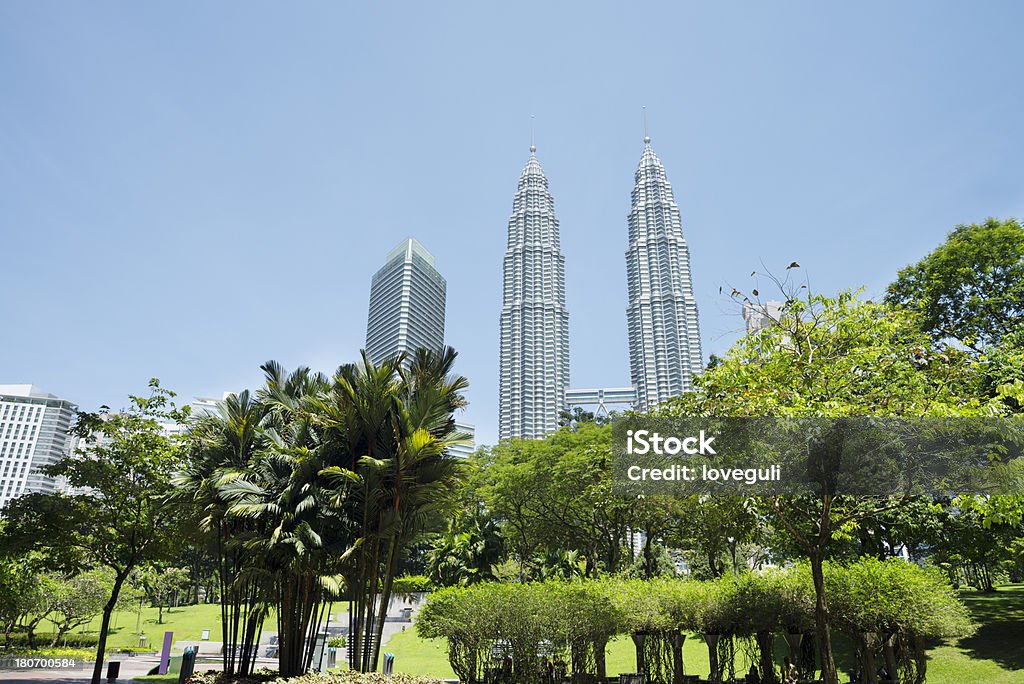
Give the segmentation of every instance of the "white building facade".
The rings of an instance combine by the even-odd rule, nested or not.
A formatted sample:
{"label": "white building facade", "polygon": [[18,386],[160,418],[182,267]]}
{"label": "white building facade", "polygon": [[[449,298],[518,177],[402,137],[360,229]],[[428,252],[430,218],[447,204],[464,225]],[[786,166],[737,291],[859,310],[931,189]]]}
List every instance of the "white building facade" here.
{"label": "white building facade", "polygon": [[643,411],[691,389],[692,380],[703,369],[697,306],[693,293],[689,252],[683,236],[679,209],[662,163],[652,150],[649,137],[645,137],[643,153],[636,171],[628,223],[629,246],[626,253],[628,292],[627,319],[632,383],[636,391],[637,409]]}
{"label": "white building facade", "polygon": [[34,492],[53,493],[59,486],[57,480],[42,473],[41,468],[55,463],[71,453],[77,440],[70,434],[76,415],[76,406],[70,402],[44,392],[32,385],[0,385],[0,508],[21,495]]}
{"label": "white building facade", "polygon": [[464,434],[468,436],[465,444],[456,445],[449,450],[452,455],[461,458],[467,458],[473,454],[476,450],[475,437],[475,425],[466,422],[462,420],[456,419],[455,426],[456,431]]}
{"label": "white building facade", "polygon": [[560,250],[559,224],[554,211],[554,200],[548,188],[548,181],[536,157],[536,147],[531,145],[529,159],[520,177],[508,226],[507,248],[503,264],[503,296],[500,325],[499,438],[538,439],[558,430],[559,412],[563,407],[569,380],[569,318],[565,298],[565,259]]}
{"label": "white building facade", "polygon": [[437,351],[444,347],[446,282],[436,269],[434,256],[411,236],[398,245],[388,256],[384,266],[372,277],[365,350],[375,364],[400,352],[410,353],[421,347]]}

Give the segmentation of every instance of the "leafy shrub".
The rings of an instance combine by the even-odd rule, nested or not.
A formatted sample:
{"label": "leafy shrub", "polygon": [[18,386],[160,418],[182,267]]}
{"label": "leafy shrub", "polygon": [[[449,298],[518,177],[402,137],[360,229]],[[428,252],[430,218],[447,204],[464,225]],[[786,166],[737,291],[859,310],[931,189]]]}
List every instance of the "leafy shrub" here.
{"label": "leafy shrub", "polygon": [[393,593],[400,596],[405,596],[417,593],[423,593],[433,590],[433,585],[431,581],[428,577],[421,575],[404,575],[394,579],[393,586]]}
{"label": "leafy shrub", "polygon": [[0,656],[6,657],[18,657],[29,656],[38,658],[57,659],[72,659],[87,662],[94,662],[96,657],[95,650],[91,650],[74,648],[46,648],[48,647],[30,649],[26,647],[15,647],[7,650],[0,650]]}
{"label": "leafy shrub", "polygon": [[[95,649],[98,639],[96,635],[86,635],[75,633],[70,633],[60,640],[60,646],[69,648],[80,649]],[[23,649],[28,648],[28,640],[26,632],[15,632],[11,634],[11,644],[13,648]],[[46,632],[37,632],[35,636],[36,645],[41,647],[49,644],[53,637],[52,633]],[[42,649],[38,648],[32,650],[36,651]]]}

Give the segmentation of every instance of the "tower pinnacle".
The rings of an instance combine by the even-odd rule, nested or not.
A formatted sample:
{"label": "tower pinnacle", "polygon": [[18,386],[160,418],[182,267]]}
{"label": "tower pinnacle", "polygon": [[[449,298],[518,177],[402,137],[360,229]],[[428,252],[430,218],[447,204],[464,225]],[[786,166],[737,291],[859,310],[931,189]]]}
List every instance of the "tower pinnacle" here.
{"label": "tower pinnacle", "polygon": [[531,153],[520,177],[507,227],[508,237],[503,266],[503,295],[500,323],[500,391],[499,438],[539,439],[558,430],[559,411],[564,407],[565,392],[569,381],[569,314],[566,308],[565,285],[565,258],[560,249],[559,228],[547,179],[535,154],[534,140],[531,134]]}
{"label": "tower pinnacle", "polygon": [[628,224],[629,246],[626,254],[628,290],[627,315],[632,383],[636,391],[638,409],[645,410],[691,389],[693,378],[701,372],[702,362],[697,306],[693,294],[689,251],[683,236],[680,212],[662,163],[651,148],[649,136],[645,135],[645,147],[636,171]]}

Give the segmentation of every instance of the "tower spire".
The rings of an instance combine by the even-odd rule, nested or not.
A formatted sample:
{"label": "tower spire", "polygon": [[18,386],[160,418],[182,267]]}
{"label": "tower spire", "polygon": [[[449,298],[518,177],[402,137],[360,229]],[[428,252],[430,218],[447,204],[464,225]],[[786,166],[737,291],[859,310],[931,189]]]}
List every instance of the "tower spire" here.
{"label": "tower spire", "polygon": [[519,438],[539,439],[558,430],[559,411],[564,407],[564,394],[569,385],[569,314],[566,308],[565,281],[565,258],[561,251],[558,219],[546,176],[535,154],[535,132],[531,129],[531,154],[520,175],[507,226],[507,248],[503,262],[503,293],[500,323],[499,439]]}
{"label": "tower spire", "polygon": [[644,105],[642,108],[643,125],[644,133],[644,143],[649,144],[651,140],[648,133],[648,126],[646,108]]}
{"label": "tower spire", "polygon": [[629,248],[627,254],[628,307],[627,312],[631,376],[637,397],[637,408],[642,411],[691,390],[693,379],[703,370],[697,304],[693,294],[689,252],[683,235],[680,211],[662,164],[651,148],[649,136],[645,136],[645,147],[636,170],[628,223]]}
{"label": "tower spire", "polygon": [[530,153],[533,154],[536,152],[535,137],[535,117],[531,113],[531,126],[530,149]]}

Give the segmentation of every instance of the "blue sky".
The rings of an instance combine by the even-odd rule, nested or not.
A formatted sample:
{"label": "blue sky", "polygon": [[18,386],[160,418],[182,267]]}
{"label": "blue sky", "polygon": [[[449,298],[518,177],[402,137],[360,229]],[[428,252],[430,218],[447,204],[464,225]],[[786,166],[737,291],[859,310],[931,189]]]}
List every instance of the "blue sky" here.
{"label": "blue sky", "polygon": [[6,2],[0,13],[0,382],[31,382],[91,409],[103,403],[119,406],[154,375],[185,398],[258,385],[265,359],[329,370],[356,357],[364,339],[370,277],[396,242],[411,233],[432,251],[448,284],[448,341],[460,351],[460,369],[472,382],[466,415],[486,443],[496,437],[500,271],[512,195],[528,153],[531,114],[535,116],[538,153],[554,192],[566,261],[573,387],[629,384],[625,315],[626,218],[634,170],[642,149],[641,106],[647,107],[651,137],[675,188],[691,253],[705,354],[725,352],[743,326],[738,310],[718,288],[751,287],[750,272],[801,262],[818,291],[863,286],[876,297],[899,268],[925,255],[955,224],[1024,214],[1024,52],[1019,48],[1024,6],[1017,2],[715,3],[50,3]]}

